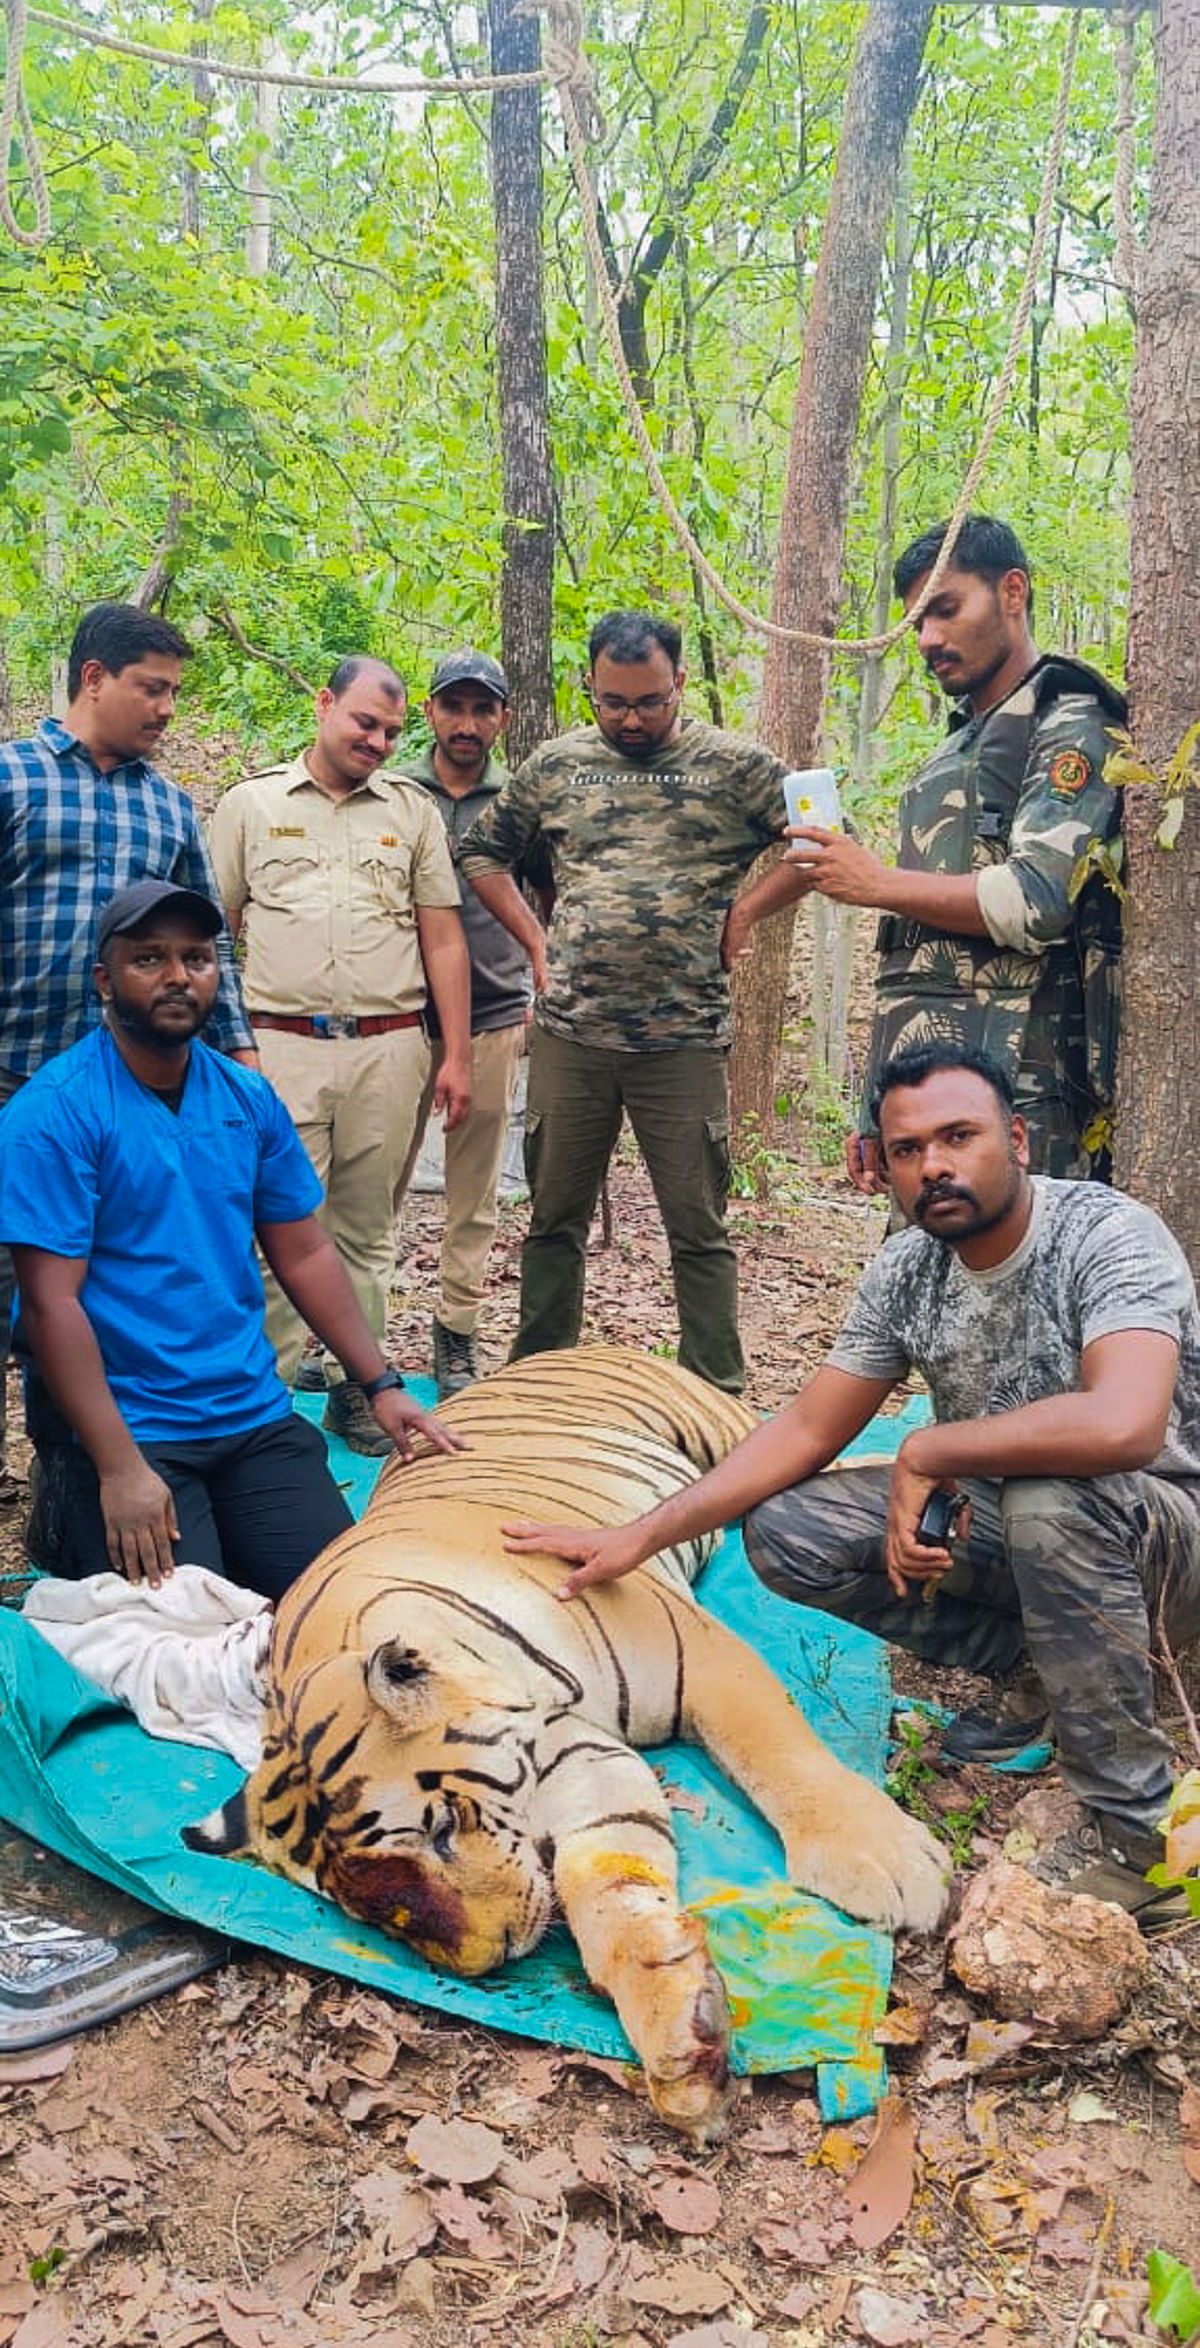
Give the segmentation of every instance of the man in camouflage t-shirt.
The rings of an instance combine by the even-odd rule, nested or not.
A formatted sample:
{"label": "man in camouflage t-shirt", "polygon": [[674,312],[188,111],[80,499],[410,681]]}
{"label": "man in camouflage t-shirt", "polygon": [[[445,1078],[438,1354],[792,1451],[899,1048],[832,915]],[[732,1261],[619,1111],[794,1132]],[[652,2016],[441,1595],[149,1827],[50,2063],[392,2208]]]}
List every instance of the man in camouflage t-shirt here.
{"label": "man in camouflage t-shirt", "polygon": [[[847,1170],[860,1190],[882,1189],[868,1104],[879,1069],[896,1052],[948,1036],[984,1049],[1007,1069],[1026,1121],[1033,1168],[1058,1176],[1107,1174],[1119,1007],[1120,905],[1111,880],[1119,847],[1120,797],[1102,778],[1125,700],[1102,676],[1072,657],[1039,657],[1031,631],[1032,591],[1027,557],[1007,524],[968,515],[945,573],[915,632],[926,666],[955,702],[948,737],[907,787],[901,801],[899,861],[892,869],[854,840],[811,828],[797,844],[818,892],[880,911],[876,1006],[859,1129],[847,1142]],[[928,579],[946,533],[944,524],[922,533],[896,562],[895,589],[909,609]]]}
{"label": "man in camouflage t-shirt", "polygon": [[[868,1267],[830,1356],[794,1402],[701,1479],[629,1527],[524,1529],[510,1546],[551,1551],[574,1565],[564,1596],[624,1573],[661,1549],[744,1515],[746,1552],[764,1583],[785,1597],[855,1622],[929,1661],[966,1667],[1002,1682],[1031,1662],[1058,1746],[1062,1777],[1085,1810],[1034,1862],[1046,1880],[1113,1899],[1147,1918],[1156,1898],[1143,1873],[1164,1856],[1158,1826],[1171,1792],[1171,1746],[1155,1719],[1151,1653],[1159,1634],[1176,1647],[1200,1635],[1200,1313],[1186,1259],[1152,1210],[1104,1186],[1029,1176],[1027,1134],[1002,1068],[969,1048],[945,1043],[898,1057],[883,1070],[875,1103],[893,1195],[912,1227],[890,1239]],[[929,1384],[934,1420],[907,1433],[891,1465],[830,1467],[912,1369]],[[923,1509],[938,1489],[967,1496],[970,1514],[946,1545],[927,1545],[918,1535]],[[947,1748],[985,1755],[987,1715],[962,1714],[944,1735]]]}
{"label": "man in camouflage t-shirt", "polygon": [[[733,903],[742,875],[784,830],[783,763],[756,746],[682,714],[681,640],[674,624],[639,614],[613,613],[592,630],[590,692],[596,722],[546,745],[524,762],[461,844],[460,867],[486,905],[527,947],[537,988],[526,1119],[526,1162],[533,1203],[522,1265],[520,1324],[512,1358],[574,1345],[581,1327],[586,1236],[625,1110],[651,1174],[670,1247],[680,1328],[679,1361],[720,1388],[741,1390],[745,1369],[737,1328],[736,1264],[724,1221],[729,1166],[726,1061],[730,1033],[729,970],[745,949],[752,923],[806,891],[804,874],[781,864]],[[549,851],[556,902],[547,940],[511,879],[512,869],[537,843]]]}

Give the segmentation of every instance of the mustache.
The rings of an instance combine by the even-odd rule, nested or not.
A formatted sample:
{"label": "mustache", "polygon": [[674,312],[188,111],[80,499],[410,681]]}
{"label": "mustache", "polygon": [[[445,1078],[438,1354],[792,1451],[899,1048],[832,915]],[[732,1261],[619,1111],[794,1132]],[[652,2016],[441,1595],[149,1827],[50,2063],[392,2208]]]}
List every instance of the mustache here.
{"label": "mustache", "polygon": [[977,1202],[974,1194],[967,1187],[944,1182],[923,1186],[913,1203],[913,1214],[919,1216],[933,1204],[954,1201],[976,1206]]}

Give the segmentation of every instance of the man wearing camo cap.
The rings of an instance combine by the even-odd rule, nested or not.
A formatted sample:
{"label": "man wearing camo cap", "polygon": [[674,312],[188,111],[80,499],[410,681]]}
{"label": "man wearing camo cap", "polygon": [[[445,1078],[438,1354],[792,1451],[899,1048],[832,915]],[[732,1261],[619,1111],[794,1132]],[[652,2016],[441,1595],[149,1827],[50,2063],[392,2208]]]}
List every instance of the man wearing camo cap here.
{"label": "man wearing camo cap", "polygon": [[[470,965],[471,1116],[445,1133],[445,1222],[440,1257],[439,1299],[432,1325],[433,1364],[439,1399],[452,1394],[478,1377],[476,1334],[497,1218],[497,1192],[512,1097],[534,992],[525,948],[487,910],[465,879],[460,882],[463,925]],[[469,646],[439,660],[423,710],[433,737],[424,756],[405,769],[405,779],[428,796],[439,813],[456,870],[462,841],[499,794],[505,775],[492,756],[509,721],[509,683],[498,660]],[[435,1004],[425,1008],[433,1058],[399,1190],[406,1195],[425,1133],[445,1048]],[[540,873],[524,868],[517,877],[536,883]]]}

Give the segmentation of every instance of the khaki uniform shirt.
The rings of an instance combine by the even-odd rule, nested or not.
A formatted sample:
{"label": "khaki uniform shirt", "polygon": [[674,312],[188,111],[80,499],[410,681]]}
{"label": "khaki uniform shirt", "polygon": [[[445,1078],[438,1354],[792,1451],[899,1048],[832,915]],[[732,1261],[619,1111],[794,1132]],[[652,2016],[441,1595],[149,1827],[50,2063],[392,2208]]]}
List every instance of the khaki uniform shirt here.
{"label": "khaki uniform shirt", "polygon": [[425,793],[375,773],[349,795],[335,800],[315,784],[302,753],[291,764],[250,777],[225,793],[211,820],[210,847],[222,899],[231,917],[240,917],[245,949],[243,984],[250,1013],[378,1015],[421,1012],[427,992],[416,921],[418,907],[459,907],[459,892],[440,817]]}

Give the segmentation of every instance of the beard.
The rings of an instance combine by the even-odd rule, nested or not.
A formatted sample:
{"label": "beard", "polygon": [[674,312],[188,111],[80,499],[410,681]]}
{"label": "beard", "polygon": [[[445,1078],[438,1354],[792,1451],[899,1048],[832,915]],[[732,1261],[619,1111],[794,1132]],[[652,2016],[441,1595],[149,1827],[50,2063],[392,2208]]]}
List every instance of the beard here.
{"label": "beard", "polygon": [[[1002,1199],[995,1205],[985,1208],[970,1187],[948,1183],[923,1186],[914,1199],[910,1212],[910,1219],[930,1235],[949,1245],[957,1245],[984,1235],[1003,1222],[1013,1209],[1020,1194],[1024,1169],[1013,1154],[1010,1158],[1009,1177]],[[929,1208],[951,1203],[968,1210],[950,1229],[928,1228]]]}
{"label": "beard", "polygon": [[207,1024],[213,1005],[175,998],[180,1013],[185,1009],[190,1015],[187,1021],[179,1014],[163,1019],[163,1005],[148,1009],[124,996],[113,985],[107,1008],[109,1021],[119,1027],[128,1040],[146,1050],[166,1056],[176,1055]]}

